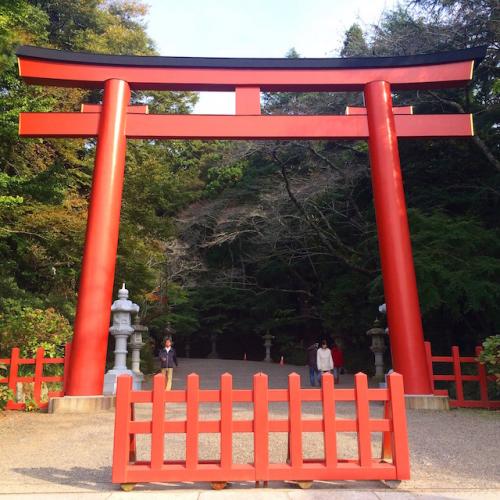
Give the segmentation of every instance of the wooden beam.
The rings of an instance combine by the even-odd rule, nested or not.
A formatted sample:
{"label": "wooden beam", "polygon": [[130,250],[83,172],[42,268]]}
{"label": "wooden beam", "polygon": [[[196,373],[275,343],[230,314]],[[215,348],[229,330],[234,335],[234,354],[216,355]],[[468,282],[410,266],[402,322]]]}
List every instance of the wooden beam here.
{"label": "wooden beam", "polygon": [[[234,115],[156,115],[128,114],[126,120],[126,136],[132,139],[326,139],[368,139],[368,126],[366,116],[361,115],[347,116],[330,116]],[[20,113],[19,134],[25,137],[97,137],[100,113]],[[441,115],[395,115],[396,133],[400,138],[469,137],[473,135],[472,116],[468,114]]]}

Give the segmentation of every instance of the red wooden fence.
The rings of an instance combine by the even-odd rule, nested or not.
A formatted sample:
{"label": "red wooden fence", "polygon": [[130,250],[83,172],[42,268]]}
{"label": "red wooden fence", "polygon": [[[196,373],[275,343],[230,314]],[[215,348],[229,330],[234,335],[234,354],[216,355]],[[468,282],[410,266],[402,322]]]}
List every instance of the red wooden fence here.
{"label": "red wooden fence", "polygon": [[[65,354],[63,358],[44,358],[45,352],[43,346],[37,349],[35,358],[24,359],[20,357],[20,348],[12,348],[10,359],[0,359],[0,364],[9,366],[8,378],[0,378],[0,384],[7,384],[14,394],[14,399],[7,403],[6,409],[13,410],[25,410],[25,403],[16,402],[17,386],[17,382],[34,383],[33,399],[39,408],[47,408],[48,402],[42,401],[41,396],[42,382],[63,382],[63,389],[59,391],[49,391],[48,397],[63,396],[67,380],[68,368],[71,349],[71,342],[65,345]],[[62,376],[44,376],[44,366],[50,364],[64,364],[64,371]],[[19,367],[22,365],[35,365],[33,376],[19,376]]]}
{"label": "red wooden fence", "polygon": [[[383,480],[408,479],[410,474],[406,417],[402,375],[394,373],[388,376],[388,389],[368,389],[366,374],[358,373],[355,377],[355,389],[335,389],[331,374],[324,375],[321,389],[301,389],[299,375],[290,373],[288,389],[268,389],[268,376],[260,373],[253,376],[253,389],[233,389],[231,375],[227,373],[220,377],[220,390],[200,390],[198,374],[189,374],[186,390],[165,391],[163,375],[154,376],[153,391],[133,391],[131,377],[119,376],[117,389],[112,479],[114,483],[201,481],[219,482],[236,481],[299,480]],[[233,455],[233,433],[253,433],[253,463],[235,463]],[[289,459],[281,463],[271,463],[269,455],[269,436],[271,432],[288,432]],[[220,458],[216,460],[200,460],[198,450],[200,433],[215,433],[220,435]],[[186,434],[185,457],[183,461],[165,460],[165,435],[174,433]],[[323,433],[324,457],[315,459],[304,459],[302,447],[304,432]],[[358,457],[351,459],[338,459],[337,436],[339,432],[357,433]],[[147,461],[136,461],[136,434],[147,434],[151,436],[151,450]],[[219,420],[199,420],[199,404],[207,402],[220,404],[220,416]],[[165,420],[165,406],[169,403],[186,403],[186,420]],[[323,415],[316,420],[302,419],[301,402],[321,402]],[[233,420],[233,403],[253,403],[253,420]],[[336,416],[336,402],[354,402],[356,409],[356,419],[341,419]],[[271,402],[288,402],[288,419],[271,419],[268,406]],[[152,403],[151,420],[134,420],[134,403]],[[380,458],[372,456],[372,432],[380,432],[383,436],[383,450]],[[370,418],[369,401],[385,402],[384,418]]]}
{"label": "red wooden fence", "polygon": [[[432,383],[432,387],[435,395],[449,395],[449,390],[435,389],[434,382],[439,381],[443,381],[450,382],[455,384],[456,399],[450,399],[450,407],[457,407],[479,408],[496,409],[500,409],[500,401],[494,401],[489,399],[488,392],[488,380],[494,380],[494,377],[488,376],[484,364],[481,364],[477,359],[483,349],[479,346],[475,348],[476,356],[460,356],[459,350],[459,346],[452,346],[452,351],[451,356],[432,356],[431,342],[425,342],[428,370]],[[480,400],[465,399],[463,382],[475,382],[479,384],[479,392]],[[452,365],[452,374],[434,374],[433,367],[433,363],[446,363]],[[462,363],[468,363],[476,366],[476,374],[462,374]]]}

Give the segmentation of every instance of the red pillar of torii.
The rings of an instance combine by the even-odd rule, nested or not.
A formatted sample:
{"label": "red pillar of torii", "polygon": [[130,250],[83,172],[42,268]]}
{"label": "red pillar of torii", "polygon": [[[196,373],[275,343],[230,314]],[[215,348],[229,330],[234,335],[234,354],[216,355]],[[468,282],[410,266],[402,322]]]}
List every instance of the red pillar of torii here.
{"label": "red pillar of torii", "polygon": [[[398,138],[439,137],[469,137],[473,135],[471,115],[413,115],[410,107],[392,108],[391,90],[442,88],[464,86],[472,79],[473,66],[485,56],[485,47],[435,54],[398,57],[329,59],[268,59],[178,58],[147,56],[114,56],[68,52],[32,47],[20,47],[17,52],[20,74],[27,83],[73,87],[104,89],[102,105],[83,105],[81,113],[21,113],[19,131],[23,137],[98,137],[75,325],[67,395],[99,395],[102,391],[115,266],[127,138],[144,139],[368,139],[371,169],[386,304],[394,369],[403,374],[406,394],[431,394],[431,386],[426,365],[424,342],[398,149]],[[129,106],[130,90],[235,91],[236,115],[147,115],[146,106]],[[260,92],[364,91],[366,108],[348,108],[345,116],[264,116],[260,114],[260,94]]]}

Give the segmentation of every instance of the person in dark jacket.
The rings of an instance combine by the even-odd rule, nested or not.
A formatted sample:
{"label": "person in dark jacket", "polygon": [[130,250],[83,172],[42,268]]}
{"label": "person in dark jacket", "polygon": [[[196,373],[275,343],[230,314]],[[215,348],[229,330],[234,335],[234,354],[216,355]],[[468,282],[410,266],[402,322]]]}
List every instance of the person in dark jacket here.
{"label": "person in dark jacket", "polygon": [[317,358],[318,342],[310,345],[307,349],[307,364],[309,368],[310,383],[312,387],[316,386],[317,381],[319,386],[319,374],[317,366]]}
{"label": "person in dark jacket", "polygon": [[165,378],[165,384],[166,390],[171,390],[172,384],[173,373],[174,363],[177,368],[178,363],[175,349],[172,346],[172,342],[170,338],[165,339],[165,347],[160,351],[159,356],[160,361],[161,371]]}

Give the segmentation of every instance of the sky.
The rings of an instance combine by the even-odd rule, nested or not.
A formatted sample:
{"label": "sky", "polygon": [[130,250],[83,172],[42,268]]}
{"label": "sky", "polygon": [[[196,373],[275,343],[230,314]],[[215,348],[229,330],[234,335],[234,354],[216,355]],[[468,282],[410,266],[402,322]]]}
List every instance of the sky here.
{"label": "sky", "polygon": [[[216,57],[284,57],[293,46],[302,57],[337,57],[340,50],[345,31],[356,21],[363,27],[378,22],[384,9],[391,9],[397,4],[397,0],[146,0],[150,7],[148,19],[148,33],[155,42],[160,55],[167,56]],[[194,113],[207,114],[234,114],[234,97],[233,93],[213,92],[202,92]]]}

